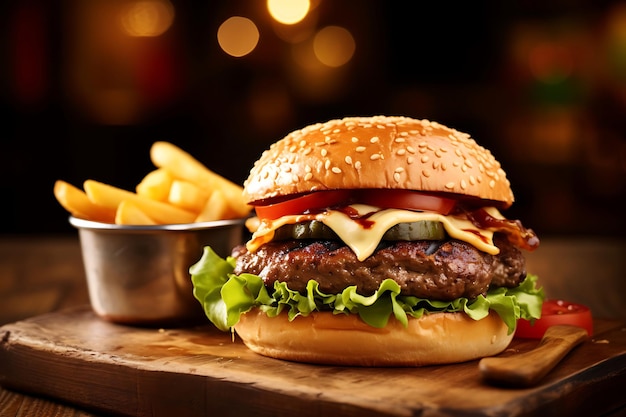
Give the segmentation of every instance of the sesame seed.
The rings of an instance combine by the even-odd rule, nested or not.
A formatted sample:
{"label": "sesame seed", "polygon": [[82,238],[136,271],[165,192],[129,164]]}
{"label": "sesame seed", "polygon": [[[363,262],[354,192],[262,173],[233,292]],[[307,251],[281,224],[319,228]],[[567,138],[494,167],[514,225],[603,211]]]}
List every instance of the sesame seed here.
{"label": "sesame seed", "polygon": [[342,173],[342,170],[340,168],[336,167],[332,167],[331,171],[336,174],[338,174]]}
{"label": "sesame seed", "polygon": [[409,146],[406,148],[408,152],[413,154],[415,153],[415,149],[411,146]]}
{"label": "sesame seed", "polygon": [[293,145],[289,148],[289,151],[293,153],[294,152],[296,151],[296,147],[297,146]]}
{"label": "sesame seed", "polygon": [[322,149],[321,151],[321,155],[322,157],[326,157],[328,153],[327,149]]}
{"label": "sesame seed", "polygon": [[305,181],[309,181],[311,178],[312,180],[313,174],[309,172],[305,174],[304,179]]}
{"label": "sesame seed", "polygon": [[471,185],[475,185],[476,181],[474,176],[470,175],[469,180],[469,181]]}
{"label": "sesame seed", "polygon": [[445,188],[449,189],[453,189],[455,185],[455,183],[453,182],[447,182],[449,183],[445,184]]}
{"label": "sesame seed", "polygon": [[306,148],[303,153],[305,154],[303,155],[307,155],[311,153],[312,149],[313,148]]}
{"label": "sesame seed", "polygon": [[377,143],[379,141],[379,137],[375,136],[371,138],[370,141],[372,143]]}
{"label": "sesame seed", "polygon": [[394,172],[401,173],[405,171],[406,170],[402,167],[397,167],[394,171]]}
{"label": "sesame seed", "polygon": [[344,160],[345,160],[346,164],[351,165],[352,163],[352,159],[349,155],[347,156],[346,156]]}
{"label": "sesame seed", "polygon": [[495,182],[496,181],[492,180],[489,182],[489,187],[492,188],[496,187],[495,186]]}
{"label": "sesame seed", "polygon": [[357,152],[364,152],[366,149],[367,148],[363,146],[359,146],[354,150]]}
{"label": "sesame seed", "polygon": [[401,137],[396,137],[394,140],[394,142],[398,143],[402,143],[406,142],[406,139]]}
{"label": "sesame seed", "polygon": [[426,177],[430,177],[431,174],[429,170],[423,170],[422,173],[423,176]]}
{"label": "sesame seed", "polygon": [[300,147],[304,147],[306,146],[306,142],[305,140],[301,140],[299,143]]}
{"label": "sesame seed", "polygon": [[412,164],[414,161],[414,157],[410,156],[408,157],[407,158],[407,164]]}
{"label": "sesame seed", "polygon": [[400,182],[400,173],[397,172],[393,174],[393,177],[396,182]]}
{"label": "sesame seed", "polygon": [[406,154],[406,150],[404,149],[400,149],[396,151],[396,154],[400,156],[404,155]]}
{"label": "sesame seed", "polygon": [[305,172],[310,173],[312,170],[310,166],[311,165],[306,165],[305,168]]}
{"label": "sesame seed", "polygon": [[356,137],[352,137],[351,140],[353,143],[356,143],[360,140]]}
{"label": "sesame seed", "polygon": [[360,161],[356,161],[354,164],[355,169],[359,170],[361,167],[361,163]]}
{"label": "sesame seed", "polygon": [[331,163],[331,161],[327,159],[324,164],[324,167],[327,171],[330,167]]}
{"label": "sesame seed", "polygon": [[429,159],[428,155],[423,155],[420,160],[421,160],[422,163],[426,163]]}
{"label": "sesame seed", "polygon": [[382,156],[379,154],[372,154],[370,157],[371,160],[376,160],[381,159]]}
{"label": "sesame seed", "polygon": [[465,180],[463,179],[462,179],[460,184],[462,189],[465,190],[467,188],[467,184]]}

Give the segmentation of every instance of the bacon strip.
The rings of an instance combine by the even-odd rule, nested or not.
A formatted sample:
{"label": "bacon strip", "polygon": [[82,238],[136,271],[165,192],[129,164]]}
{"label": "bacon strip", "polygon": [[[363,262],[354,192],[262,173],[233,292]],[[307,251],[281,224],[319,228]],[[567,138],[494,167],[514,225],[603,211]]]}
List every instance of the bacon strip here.
{"label": "bacon strip", "polygon": [[506,234],[509,241],[514,245],[520,248],[530,251],[537,249],[540,243],[539,239],[533,230],[525,228],[519,220],[498,219],[492,216],[485,210],[482,208],[470,211],[464,211],[468,219],[476,226],[480,228],[493,228]]}

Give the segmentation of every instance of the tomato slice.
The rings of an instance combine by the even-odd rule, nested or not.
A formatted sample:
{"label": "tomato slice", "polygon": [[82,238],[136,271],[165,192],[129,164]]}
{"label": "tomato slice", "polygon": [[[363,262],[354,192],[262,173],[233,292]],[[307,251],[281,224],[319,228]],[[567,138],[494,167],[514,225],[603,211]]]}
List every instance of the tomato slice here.
{"label": "tomato slice", "polygon": [[279,218],[286,215],[299,214],[309,211],[315,211],[338,205],[349,201],[352,193],[351,190],[331,190],[327,191],[321,191],[315,192],[291,199],[272,204],[255,206],[255,210],[258,217],[271,220]]}
{"label": "tomato slice", "polygon": [[313,212],[331,207],[356,203],[367,204],[383,208],[391,208],[437,212],[445,215],[450,213],[456,203],[454,199],[414,191],[387,189],[366,189],[361,190],[340,190],[318,191],[291,199],[271,204],[254,206],[258,217],[272,220],[287,215],[301,214],[307,212]]}
{"label": "tomato slice", "polygon": [[455,205],[456,200],[431,194],[426,194],[416,191],[392,189],[382,189],[380,190],[366,190],[361,192],[358,201],[375,206],[383,208],[396,208],[414,210],[438,212],[445,215],[449,214]]}
{"label": "tomato slice", "polygon": [[530,321],[522,319],[518,320],[515,337],[541,339],[548,327],[555,325],[572,325],[584,328],[590,337],[593,335],[593,323],[591,311],[587,306],[562,300],[554,299],[545,300],[542,306],[542,316],[531,325]]}

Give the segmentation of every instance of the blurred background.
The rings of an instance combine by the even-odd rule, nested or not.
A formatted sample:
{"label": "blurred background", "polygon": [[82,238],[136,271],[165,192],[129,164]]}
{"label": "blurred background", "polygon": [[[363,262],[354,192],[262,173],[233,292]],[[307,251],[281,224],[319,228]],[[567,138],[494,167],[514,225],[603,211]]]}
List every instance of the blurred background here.
{"label": "blurred background", "polygon": [[352,115],[401,115],[434,120],[468,133],[495,154],[507,172],[518,201],[505,215],[519,219],[541,235],[578,235],[623,236],[626,231],[622,203],[626,188],[626,1],[581,0],[482,2],[427,2],[299,0],[272,1],[100,0],[6,0],[0,4],[0,113],[3,119],[0,134],[0,234],[48,234],[75,233],[52,193],[54,181],[61,178],[79,187],[89,178],[131,190],[153,168],[148,152],[153,141],[166,140],[183,148],[213,170],[241,184],[260,152],[289,132],[315,122]]}

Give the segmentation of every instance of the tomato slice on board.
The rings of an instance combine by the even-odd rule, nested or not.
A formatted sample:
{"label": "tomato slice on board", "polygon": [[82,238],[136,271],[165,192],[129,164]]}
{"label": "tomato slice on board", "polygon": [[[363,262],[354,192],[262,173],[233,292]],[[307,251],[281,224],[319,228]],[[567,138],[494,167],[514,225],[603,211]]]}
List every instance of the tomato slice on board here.
{"label": "tomato slice on board", "polygon": [[454,199],[407,190],[381,189],[364,189],[360,190],[340,190],[318,191],[291,199],[271,204],[254,206],[258,217],[272,220],[287,215],[301,214],[344,204],[358,203],[367,204],[383,208],[391,208],[437,212],[445,215],[450,213],[456,203]]}
{"label": "tomato slice on board", "polygon": [[529,338],[538,339],[542,338],[548,327],[555,325],[572,325],[584,328],[590,337],[593,335],[593,323],[591,311],[587,306],[562,300],[552,299],[544,301],[542,308],[542,316],[532,324],[528,321],[523,319],[518,320],[515,337],[522,338]]}

